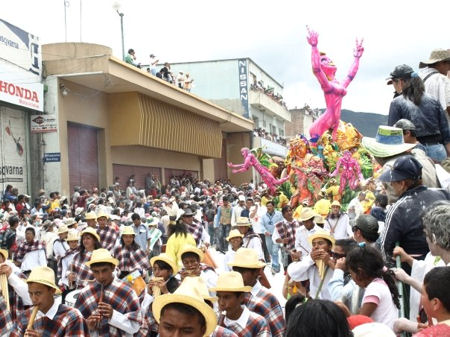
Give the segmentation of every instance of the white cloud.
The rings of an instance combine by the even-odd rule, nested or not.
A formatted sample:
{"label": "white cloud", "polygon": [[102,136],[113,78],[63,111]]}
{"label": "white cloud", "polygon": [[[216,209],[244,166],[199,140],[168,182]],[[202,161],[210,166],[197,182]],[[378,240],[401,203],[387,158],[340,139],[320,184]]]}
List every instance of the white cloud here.
{"label": "white cloud", "polygon": [[[310,70],[310,48],[306,41],[306,24],[319,32],[319,48],[327,52],[338,66],[338,78],[344,77],[352,61],[352,53],[355,37],[364,37],[365,53],[361,60],[360,70],[343,101],[343,107],[358,111],[387,113],[392,94],[392,88],[387,87],[384,80],[396,65],[406,63],[416,68],[419,61],[427,58],[433,48],[448,48],[448,14],[450,10],[450,0],[428,0],[426,4],[421,0],[399,1],[381,0],[374,2],[352,0],[340,1],[325,0],[312,2],[293,0],[244,0],[215,1],[211,0],[166,0],[162,2],[139,0],[121,0],[124,15],[125,49],[134,48],[141,61],[146,62],[149,54],[154,53],[162,60],[171,62],[243,57],[249,56],[276,79],[285,85],[285,96],[289,106],[302,106],[306,102],[318,107],[324,107],[323,96]],[[2,7],[1,18],[39,36],[43,43],[64,42],[64,9],[62,0],[15,0]],[[114,0],[82,0],[82,41],[109,45],[117,56],[121,56],[120,20],[113,7]],[[70,6],[67,11],[69,41],[78,41],[80,29],[79,6],[81,0],[69,0]]]}

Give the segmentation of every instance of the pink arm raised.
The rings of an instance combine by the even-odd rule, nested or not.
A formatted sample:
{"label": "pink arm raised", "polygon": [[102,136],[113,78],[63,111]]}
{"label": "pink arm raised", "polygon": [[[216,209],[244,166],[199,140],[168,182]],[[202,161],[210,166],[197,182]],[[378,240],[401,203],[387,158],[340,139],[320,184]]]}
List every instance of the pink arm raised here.
{"label": "pink arm raised", "polygon": [[332,88],[328,79],[324,73],[321,68],[320,55],[319,51],[317,47],[318,41],[318,33],[312,30],[311,30],[307,26],[308,32],[307,42],[311,45],[312,49],[311,56],[311,60],[313,72],[320,84],[323,91],[327,91]]}
{"label": "pink arm raised", "polygon": [[354,61],[351,67],[347,76],[343,82],[343,83],[344,88],[347,88],[356,75],[359,68],[359,61],[364,51],[363,45],[362,47],[363,40],[359,41],[356,38],[356,44],[354,52]]}

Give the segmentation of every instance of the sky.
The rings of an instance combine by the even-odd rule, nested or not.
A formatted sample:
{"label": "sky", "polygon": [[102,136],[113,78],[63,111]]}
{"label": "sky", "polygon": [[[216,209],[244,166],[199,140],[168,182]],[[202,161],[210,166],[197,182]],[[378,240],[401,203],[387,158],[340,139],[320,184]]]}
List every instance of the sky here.
{"label": "sky", "polygon": [[284,85],[284,98],[289,108],[302,107],[307,104],[313,108],[325,108],[325,103],[321,89],[311,71],[310,48],[306,41],[307,25],[319,33],[319,50],[326,52],[338,67],[337,78],[343,79],[353,61],[353,50],[356,38],[364,38],[364,54],[360,61],[359,71],[350,87],[341,107],[355,111],[387,114],[393,94],[393,86],[387,86],[385,79],[396,65],[405,63],[417,70],[419,61],[428,59],[431,49],[450,47],[450,0],[410,0],[346,1],[318,0],[314,1],[290,0],[230,0],[224,1],[208,0],[165,0],[160,2],[145,0],[15,0],[2,3],[1,18],[39,37],[42,44],[65,41],[65,8],[67,21],[67,37],[69,42],[88,42],[111,46],[114,56],[121,57],[121,41],[120,18],[116,11],[117,5],[124,14],[125,49],[134,48],[139,62],[148,63],[148,55],[153,52],[160,60],[174,63],[179,62],[249,57],[280,83]]}

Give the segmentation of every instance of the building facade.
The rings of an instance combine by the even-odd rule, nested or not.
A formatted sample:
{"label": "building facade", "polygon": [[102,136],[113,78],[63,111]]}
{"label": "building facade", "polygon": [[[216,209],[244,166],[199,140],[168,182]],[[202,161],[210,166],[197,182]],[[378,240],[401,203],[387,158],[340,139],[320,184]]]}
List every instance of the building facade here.
{"label": "building facade", "polygon": [[[83,43],[58,43],[43,46],[43,62],[46,73],[45,82],[48,88],[45,103],[46,111],[56,112],[58,132],[44,134],[45,152],[59,154],[58,160],[44,163],[45,184],[49,185],[51,190],[58,190],[65,194],[70,193],[75,185],[90,189],[95,186],[108,187],[118,178],[123,188],[130,176],[134,175],[137,188],[143,188],[145,177],[150,174],[158,177],[164,185],[171,176],[187,174],[203,179],[213,180],[228,177],[227,161],[237,160],[234,149],[250,145],[249,133],[253,128],[253,121],[180,89],[112,56],[111,49],[105,46]],[[249,177],[231,177],[237,185]]]}
{"label": "building facade", "polygon": [[309,128],[317,118],[320,113],[318,109],[313,110],[307,105],[303,106],[305,107],[299,109],[297,108],[291,109],[290,111],[292,119],[291,122],[286,123],[286,138],[290,139],[294,138],[296,135],[301,134],[310,139]]}
{"label": "building facade", "polygon": [[40,159],[35,157],[35,153],[41,145],[34,141],[34,137],[30,133],[30,124],[32,120],[37,118],[42,114],[44,107],[44,88],[41,82],[42,67],[41,62],[41,49],[39,38],[5,21],[0,19],[0,154],[1,166],[0,185],[3,193],[7,185],[11,185],[18,189],[19,193],[25,194],[30,193],[34,186],[39,186],[40,182],[34,179],[31,174],[33,168]]}

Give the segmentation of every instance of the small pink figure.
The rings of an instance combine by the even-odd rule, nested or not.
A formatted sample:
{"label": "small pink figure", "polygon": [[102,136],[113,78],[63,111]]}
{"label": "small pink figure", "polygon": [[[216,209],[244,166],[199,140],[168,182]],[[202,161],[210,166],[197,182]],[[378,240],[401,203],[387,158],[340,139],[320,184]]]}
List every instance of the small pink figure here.
{"label": "small pink figure", "polygon": [[340,195],[343,191],[347,182],[349,186],[354,191],[358,186],[359,181],[364,179],[361,173],[360,166],[357,160],[353,158],[350,151],[344,151],[343,156],[338,160],[335,171],[330,175],[331,177],[336,176],[339,172],[340,176],[340,184],[339,193]]}
{"label": "small pink figure", "polygon": [[277,190],[277,185],[281,185],[289,179],[289,176],[280,179],[276,179],[271,173],[268,168],[262,165],[255,156],[251,153],[249,149],[245,147],[241,149],[241,153],[244,158],[244,164],[233,164],[230,162],[226,165],[231,168],[237,168],[231,171],[234,173],[239,173],[247,171],[252,165],[260,175],[263,181],[265,182],[272,194]]}
{"label": "small pink figure", "polygon": [[325,96],[326,106],[326,110],[311,126],[309,131],[312,142],[317,142],[324,132],[333,128],[332,137],[335,142],[341,114],[341,106],[343,97],[347,94],[346,89],[357,73],[359,65],[359,60],[363,53],[364,49],[362,45],[363,40],[359,41],[356,38],[356,46],[354,52],[354,62],[345,80],[341,83],[335,79],[335,75],[337,68],[330,58],[323,53],[319,53],[317,46],[318,42],[318,33],[311,30],[307,26],[308,32],[307,42],[312,46],[312,64],[313,72],[320,84]]}

